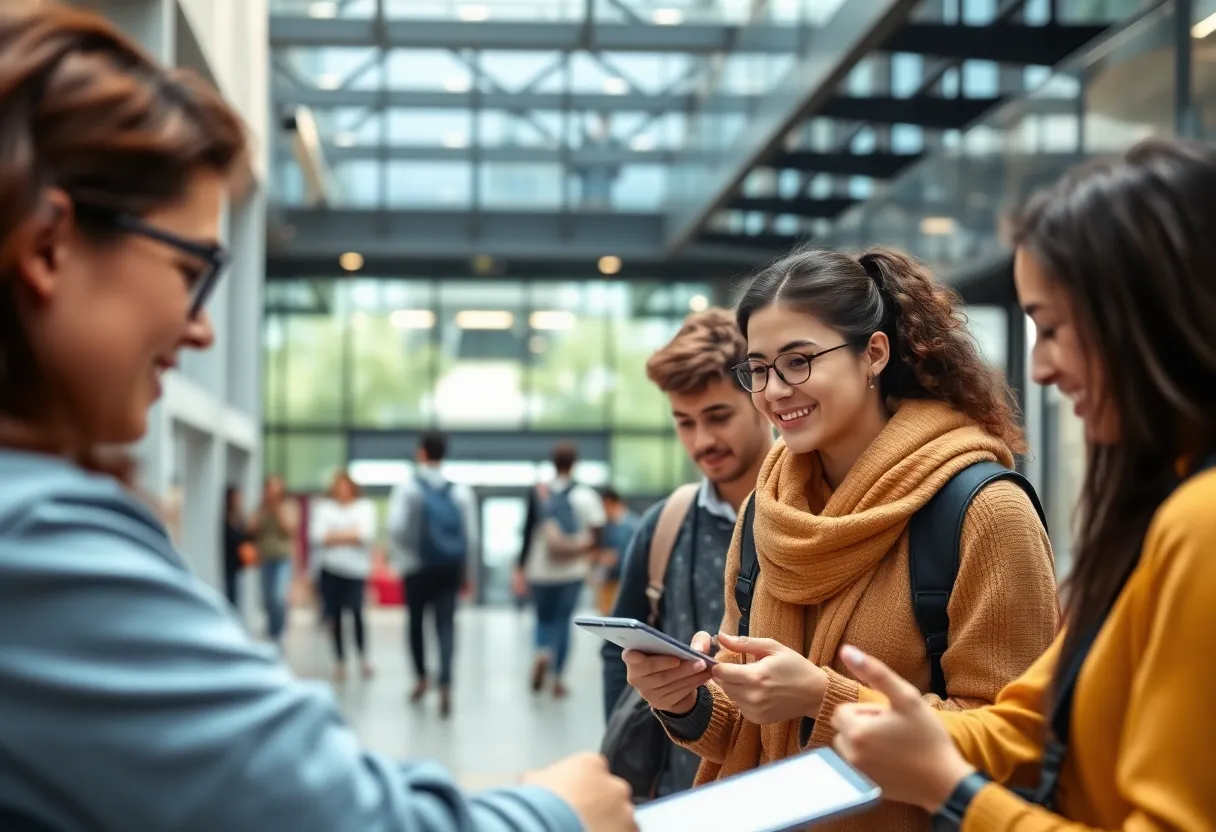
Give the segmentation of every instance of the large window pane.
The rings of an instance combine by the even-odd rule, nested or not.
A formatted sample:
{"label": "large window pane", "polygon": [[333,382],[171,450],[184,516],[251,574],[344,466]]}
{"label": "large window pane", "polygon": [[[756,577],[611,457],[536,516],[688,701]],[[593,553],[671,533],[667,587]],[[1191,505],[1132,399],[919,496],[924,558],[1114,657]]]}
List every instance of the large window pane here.
{"label": "large window pane", "polygon": [[606,286],[594,284],[532,284],[532,310],[529,315],[528,349],[531,359],[532,423],[545,428],[560,427],[598,428],[605,424],[613,376],[605,361],[610,322],[603,300]]}
{"label": "large window pane", "polygon": [[698,284],[619,283],[614,308],[622,316],[614,323],[613,340],[613,370],[615,378],[612,414],[612,426],[617,427],[669,429],[671,424],[670,410],[666,398],[646,377],[645,364],[656,350],[668,343],[691,310],[705,307],[708,302],[706,286]]}
{"label": "large window pane", "polygon": [[295,492],[320,493],[327,490],[335,473],[345,464],[345,443],[341,434],[284,434],[277,441],[282,450],[282,467],[279,471],[267,468],[267,473],[279,473],[283,476],[288,489]]}
{"label": "large window pane", "polygon": [[429,422],[433,404],[432,373],[436,358],[434,337],[436,318],[433,308],[431,285],[428,281],[394,281],[364,280],[355,285],[350,341],[351,359],[351,419],[359,427],[395,428],[425,425]]}
{"label": "large window pane", "polygon": [[663,494],[672,488],[674,475],[671,443],[675,440],[666,436],[618,436],[613,437],[611,443],[611,476],[613,485],[624,495],[630,496]]}
{"label": "large window pane", "polygon": [[439,301],[436,319],[439,346],[434,405],[439,424],[446,428],[477,428],[516,429],[522,427],[527,407],[523,358],[528,329],[524,284],[516,282],[445,282],[438,284]]}
{"label": "large window pane", "polygon": [[283,388],[281,392],[283,407],[281,414],[284,423],[312,425],[340,424],[342,417],[342,398],[344,374],[342,325],[339,318],[332,314],[290,314],[283,317],[285,323]]}

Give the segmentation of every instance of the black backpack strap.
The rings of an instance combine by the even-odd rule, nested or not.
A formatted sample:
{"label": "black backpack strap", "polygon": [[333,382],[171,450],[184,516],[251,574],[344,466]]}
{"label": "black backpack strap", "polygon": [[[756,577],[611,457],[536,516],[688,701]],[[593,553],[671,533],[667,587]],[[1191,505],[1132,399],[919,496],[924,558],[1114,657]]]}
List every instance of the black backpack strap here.
{"label": "black backpack strap", "polygon": [[1045,514],[1034,488],[1024,476],[994,461],[983,461],[971,465],[954,475],[923,508],[910,519],[909,564],[913,609],[924,638],[931,669],[931,690],[944,700],[947,695],[946,681],[941,661],[948,644],[949,622],[948,605],[960,566],[960,540],[966,513],[976,494],[990,483],[999,480],[1011,480],[1025,491],[1046,529]]}
{"label": "black backpack strap", "polygon": [[737,630],[737,636],[745,637],[749,634],[751,601],[760,569],[754,538],[753,529],[755,513],[754,493],[747,499],[741,537],[740,568],[735,587],[735,598],[740,614]]}

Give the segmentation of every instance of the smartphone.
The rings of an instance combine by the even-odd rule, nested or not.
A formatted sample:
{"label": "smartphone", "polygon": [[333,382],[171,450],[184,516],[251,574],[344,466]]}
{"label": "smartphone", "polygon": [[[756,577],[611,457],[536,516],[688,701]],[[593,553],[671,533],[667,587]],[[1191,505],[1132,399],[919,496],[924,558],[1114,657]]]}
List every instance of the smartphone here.
{"label": "smartphone", "polygon": [[677,829],[694,829],[700,832],[780,832],[811,827],[873,807],[881,799],[881,790],[828,748],[821,748],[748,771],[692,790],[656,800],[638,808],[635,816],[639,832],[666,832]]}
{"label": "smartphone", "polygon": [[708,665],[717,664],[713,658],[636,619],[593,616],[581,616],[573,619],[575,625],[601,638],[621,647],[649,655],[671,656],[685,660],[703,660]]}

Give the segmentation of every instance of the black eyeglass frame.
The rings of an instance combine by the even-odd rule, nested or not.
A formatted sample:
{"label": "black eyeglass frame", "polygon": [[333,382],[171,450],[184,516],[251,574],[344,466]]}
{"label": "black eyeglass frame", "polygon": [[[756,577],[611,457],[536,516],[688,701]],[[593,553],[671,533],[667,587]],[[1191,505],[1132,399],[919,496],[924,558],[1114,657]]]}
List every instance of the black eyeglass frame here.
{"label": "black eyeglass frame", "polygon": [[[782,382],[790,386],[805,383],[811,376],[813,360],[848,346],[848,342],[814,353],[790,352],[782,353],[776,356],[773,363],[769,363],[756,359],[749,359],[731,368],[739,382],[748,393],[761,393],[767,386],[770,374],[775,372]],[[799,356],[807,361],[806,373],[804,377],[796,381],[789,378],[776,366],[777,362],[785,356]],[[753,374],[752,370],[761,366],[765,368],[764,380],[756,389],[752,387]]]}
{"label": "black eyeglass frame", "polygon": [[191,321],[199,316],[231,260],[231,253],[222,244],[208,244],[186,238],[151,224],[133,214],[99,205],[76,203],[76,210],[84,214],[102,217],[121,231],[147,238],[166,245],[203,262],[205,266],[190,288],[191,298],[188,316]]}

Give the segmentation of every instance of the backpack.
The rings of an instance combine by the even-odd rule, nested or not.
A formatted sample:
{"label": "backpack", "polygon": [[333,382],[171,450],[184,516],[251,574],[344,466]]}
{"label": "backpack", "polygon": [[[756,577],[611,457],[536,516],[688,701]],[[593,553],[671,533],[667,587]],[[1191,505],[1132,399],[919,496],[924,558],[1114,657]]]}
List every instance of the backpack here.
{"label": "backpack", "polygon": [[570,493],[574,487],[574,483],[569,483],[563,490],[551,486],[540,493],[540,501],[543,517],[547,520],[554,520],[563,534],[570,536],[577,534],[582,528],[570,498]]}
{"label": "backpack", "polygon": [[[948,644],[949,619],[948,604],[960,565],[960,540],[966,512],[977,493],[993,481],[1008,480],[1020,486],[1030,499],[1045,529],[1047,525],[1043,508],[1031,483],[1022,474],[991,461],[982,461],[971,465],[954,475],[911,519],[909,525],[909,557],[910,589],[915,616],[924,640],[931,670],[931,691],[944,700],[947,696],[946,681],[941,661]],[[735,586],[735,599],[740,611],[738,635],[748,636],[751,598],[760,570],[752,529],[755,511],[753,494],[747,502],[742,536],[740,573]]]}
{"label": "backpack", "polygon": [[[601,753],[606,757],[610,772],[629,783],[635,803],[643,803],[656,797],[660,778],[667,765],[672,743],[662,725],[648,704],[633,687],[627,685],[613,708],[602,742]],[[650,607],[647,623],[654,627],[658,626],[666,572],[675,540],[698,491],[698,484],[686,484],[672,493],[660,512],[649,549],[648,583],[646,593]]]}
{"label": "backpack", "polygon": [[424,566],[447,566],[463,564],[467,556],[468,543],[466,536],[463,513],[452,494],[452,483],[445,480],[436,486],[418,476],[417,481],[420,497],[420,538],[418,544],[419,557]]}

